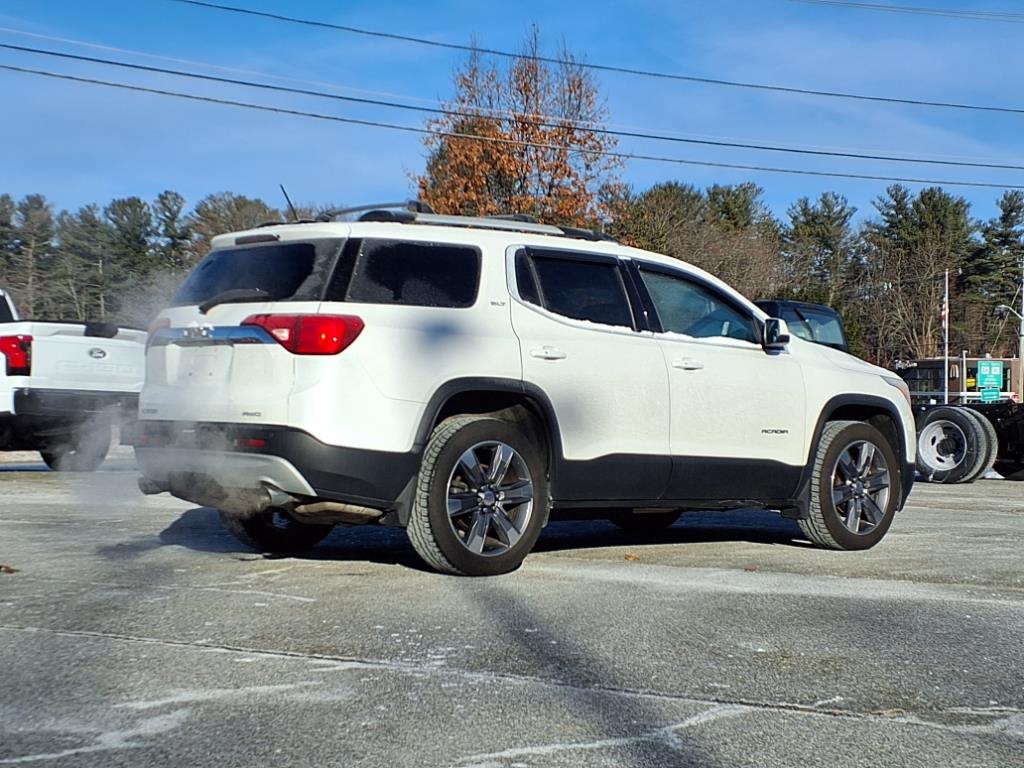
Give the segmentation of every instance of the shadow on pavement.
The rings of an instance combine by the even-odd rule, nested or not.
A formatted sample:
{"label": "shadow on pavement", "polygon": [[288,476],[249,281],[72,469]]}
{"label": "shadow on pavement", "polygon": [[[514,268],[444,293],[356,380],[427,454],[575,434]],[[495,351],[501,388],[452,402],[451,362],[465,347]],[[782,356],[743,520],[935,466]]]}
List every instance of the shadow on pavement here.
{"label": "shadow on pavement", "polygon": [[780,517],[777,512],[754,509],[745,509],[725,512],[714,511],[684,513],[678,522],[664,530],[649,532],[627,532],[609,522],[600,520],[572,521],[554,521],[545,529],[534,551],[545,552],[605,547],[670,544],[733,542],[800,547],[810,547],[796,523]]}
{"label": "shadow on pavement", "polygon": [[[609,522],[600,520],[554,521],[546,528],[534,550],[538,552],[554,552],[625,546],[730,542],[807,547],[796,524],[765,510],[740,510],[729,512],[702,512],[685,514],[676,524],[665,530],[647,533],[626,532]],[[339,526],[321,543],[313,549],[297,555],[300,559],[323,561],[360,561],[403,566],[418,570],[428,570],[413,550],[404,529],[379,526]],[[238,541],[222,526],[217,511],[211,508],[194,508],[186,511],[156,536],[103,548],[100,554],[115,558],[131,558],[164,546],[180,546],[194,551],[224,554],[259,554]],[[274,559],[278,555],[262,554],[266,559]]]}
{"label": "shadow on pavement", "polygon": [[[722,707],[710,702],[697,713],[688,716],[672,715],[670,708],[658,705],[654,697],[616,692],[607,688],[610,682],[622,679],[616,670],[600,660],[587,646],[586,642],[564,631],[529,605],[529,598],[507,583],[495,578],[473,581],[472,589],[466,590],[511,645],[509,652],[514,662],[517,656],[530,669],[542,670],[538,676],[559,687],[565,717],[574,723],[579,731],[569,738],[552,743],[528,744],[518,743],[514,730],[510,731],[509,742],[502,751],[471,756],[475,764],[504,768],[532,764],[530,758],[539,754],[562,754],[567,760],[558,764],[614,765],[623,768],[646,766],[671,766],[675,768],[709,768],[717,762],[711,752],[687,736],[686,729],[694,720],[711,719],[731,713],[732,707]],[[627,659],[634,650],[627,645],[621,648],[621,658]],[[587,754],[599,756],[597,760],[585,758]],[[524,627],[533,628],[530,634],[524,634]]]}
{"label": "shadow on pavement", "polygon": [[[413,550],[404,530],[380,526],[350,527],[339,526],[322,542],[313,549],[296,555],[287,555],[305,560],[342,561],[347,560],[406,566],[419,570],[427,570]],[[251,556],[261,555],[238,541],[222,526],[217,510],[210,508],[193,508],[185,512],[160,533],[147,549],[163,546],[179,546],[201,552],[243,554]],[[271,554],[262,554],[267,560],[283,556]]]}

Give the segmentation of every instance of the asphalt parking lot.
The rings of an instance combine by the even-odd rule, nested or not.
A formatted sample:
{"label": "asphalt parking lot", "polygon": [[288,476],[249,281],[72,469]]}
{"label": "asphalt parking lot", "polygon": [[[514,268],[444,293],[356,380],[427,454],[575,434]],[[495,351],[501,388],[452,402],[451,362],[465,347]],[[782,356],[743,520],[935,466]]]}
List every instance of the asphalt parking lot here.
{"label": "asphalt parking lot", "polygon": [[485,580],[439,576],[423,570],[401,530],[341,529],[306,557],[271,559],[245,549],[221,529],[215,513],[170,498],[139,496],[129,457],[116,459],[96,475],[51,474],[30,458],[0,466],[0,562],[17,572],[0,574],[0,765],[85,766],[439,766],[504,768],[543,766],[1024,766],[1024,484],[987,479],[971,486],[919,486],[885,541],[869,553],[826,553],[803,544],[796,526],[768,512],[692,513],[657,538],[634,538],[605,523],[554,523],[518,573]]}

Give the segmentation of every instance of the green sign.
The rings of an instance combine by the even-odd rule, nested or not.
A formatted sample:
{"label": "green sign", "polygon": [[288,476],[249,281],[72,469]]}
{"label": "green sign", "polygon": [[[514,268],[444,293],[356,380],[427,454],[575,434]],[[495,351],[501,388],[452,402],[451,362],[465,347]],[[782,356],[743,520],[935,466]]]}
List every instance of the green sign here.
{"label": "green sign", "polygon": [[999,401],[1001,392],[997,389],[992,388],[982,389],[980,395],[980,401],[984,403]]}
{"label": "green sign", "polygon": [[1003,385],[1003,361],[983,360],[978,362],[977,377],[977,386],[979,390],[995,389],[997,391],[1001,390]]}

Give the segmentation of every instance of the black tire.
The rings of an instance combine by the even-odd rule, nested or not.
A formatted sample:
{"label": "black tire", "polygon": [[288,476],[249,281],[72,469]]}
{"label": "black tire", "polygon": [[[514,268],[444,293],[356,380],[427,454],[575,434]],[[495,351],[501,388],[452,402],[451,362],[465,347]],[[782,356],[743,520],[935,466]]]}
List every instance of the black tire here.
{"label": "black tire", "polygon": [[948,484],[968,482],[977,476],[987,457],[986,434],[980,423],[966,409],[952,406],[941,406],[926,412],[918,427],[918,448],[916,460],[917,470],[925,481]]}
{"label": "black tire", "polygon": [[672,526],[681,517],[681,510],[670,510],[653,513],[637,513],[631,509],[620,509],[608,515],[608,520],[625,531],[638,534],[653,533],[664,530]]}
{"label": "black tire", "polygon": [[978,471],[974,476],[969,478],[966,482],[971,482],[983,478],[994,467],[998,453],[998,436],[992,423],[980,412],[970,408],[963,409],[972,416],[981,427],[984,434],[985,455]]}
{"label": "black tire", "polygon": [[[481,576],[507,573],[517,568],[533,548],[546,522],[549,505],[545,455],[523,432],[509,422],[489,416],[463,415],[447,419],[435,428],[424,451],[407,531],[413,547],[423,560],[436,570],[453,575]],[[504,501],[507,493],[517,499],[529,497],[528,501]]]}
{"label": "black tire", "polygon": [[273,507],[253,515],[243,516],[219,510],[222,523],[240,542],[260,552],[281,553],[295,553],[304,551],[313,547],[326,537],[333,529],[333,525],[319,525],[303,523],[296,520],[284,509]]}
{"label": "black tire", "polygon": [[[839,550],[863,550],[873,547],[884,537],[894,518],[900,492],[900,464],[892,447],[879,430],[867,423],[855,421],[836,421],[826,424],[814,455],[812,473],[809,518],[798,521],[801,529],[811,542],[825,548]],[[869,444],[871,448],[862,473],[858,468]]]}
{"label": "black tire", "polygon": [[1004,479],[1014,481],[1024,481],[1024,463],[1016,461],[1009,460],[1005,461],[997,461],[994,467],[997,472],[1002,475]]}
{"label": "black tire", "polygon": [[109,421],[102,421],[76,427],[64,438],[48,445],[40,451],[42,459],[52,470],[62,472],[94,472],[102,464],[109,450],[112,438],[112,429]]}

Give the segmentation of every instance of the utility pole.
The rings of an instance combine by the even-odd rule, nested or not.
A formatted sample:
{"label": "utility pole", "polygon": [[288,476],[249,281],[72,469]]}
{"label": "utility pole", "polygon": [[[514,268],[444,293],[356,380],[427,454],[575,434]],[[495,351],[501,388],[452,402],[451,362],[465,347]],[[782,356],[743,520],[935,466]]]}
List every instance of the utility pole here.
{"label": "utility pole", "polygon": [[1011,306],[1002,304],[997,307],[998,312],[1015,314],[1019,321],[1018,368],[1018,373],[1016,385],[1016,394],[1018,402],[1024,403],[1024,257],[1022,257],[1021,264],[1021,308],[1019,312]]}
{"label": "utility pole", "polygon": [[1021,295],[1021,308],[1019,312],[1011,306],[1002,304],[997,307],[997,312],[1014,314],[1019,319],[1018,362],[1018,373],[1016,385],[1017,402],[1024,403],[1024,255],[1021,256],[1021,278],[1019,291]]}
{"label": "utility pole", "polygon": [[[943,401],[944,405],[949,403],[949,271],[945,270],[944,300],[942,318],[943,316],[944,346],[943,385],[944,400]],[[1024,329],[1024,320],[1022,320],[1022,329]]]}

